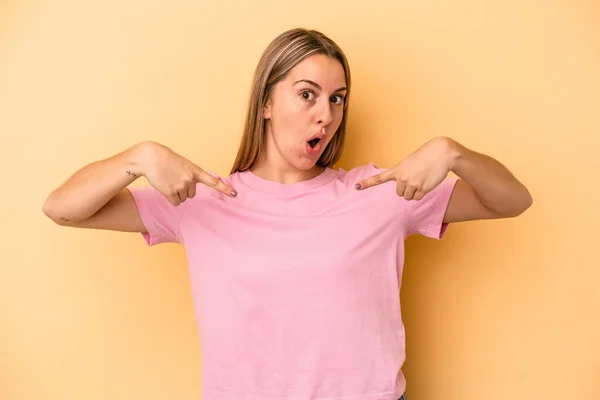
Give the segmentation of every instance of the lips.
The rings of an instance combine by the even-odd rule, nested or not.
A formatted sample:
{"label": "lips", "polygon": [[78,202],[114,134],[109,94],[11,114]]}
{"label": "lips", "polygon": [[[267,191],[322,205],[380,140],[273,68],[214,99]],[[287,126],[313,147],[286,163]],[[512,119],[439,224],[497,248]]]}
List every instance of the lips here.
{"label": "lips", "polygon": [[310,137],[307,141],[311,147],[315,147],[315,145],[319,143],[324,139],[326,135],[322,132],[319,133],[314,135]]}
{"label": "lips", "polygon": [[306,148],[308,153],[312,155],[314,155],[319,154],[322,148],[322,146],[324,142],[325,134],[321,133],[314,135],[308,139],[306,143],[307,143]]}

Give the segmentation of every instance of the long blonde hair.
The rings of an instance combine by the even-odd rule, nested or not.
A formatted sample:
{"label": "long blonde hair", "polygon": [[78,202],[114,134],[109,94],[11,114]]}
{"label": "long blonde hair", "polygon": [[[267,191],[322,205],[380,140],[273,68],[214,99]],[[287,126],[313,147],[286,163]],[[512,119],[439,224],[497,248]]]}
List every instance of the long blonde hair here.
{"label": "long blonde hair", "polygon": [[340,159],[345,142],[347,115],[351,82],[350,69],[345,55],[339,46],[329,38],[319,31],[296,28],[287,31],[276,37],[267,47],[263,53],[254,74],[243,134],[238,152],[233,166],[230,173],[248,170],[255,164],[264,149],[265,141],[265,120],[263,114],[264,108],[276,84],[284,78],[292,68],[305,59],[316,54],[324,54],[339,61],[344,69],[346,82],[347,92],[344,103],[344,112],[339,128],[316,164],[323,167],[331,167]]}

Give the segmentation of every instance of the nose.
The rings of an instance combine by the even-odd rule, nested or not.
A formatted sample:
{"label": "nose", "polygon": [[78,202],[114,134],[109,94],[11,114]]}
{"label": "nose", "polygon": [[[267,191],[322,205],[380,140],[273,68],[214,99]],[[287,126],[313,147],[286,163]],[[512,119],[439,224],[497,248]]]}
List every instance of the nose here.
{"label": "nose", "polygon": [[329,101],[327,101],[324,106],[323,106],[319,109],[318,116],[318,124],[322,126],[326,126],[330,124],[332,120],[332,116],[331,107]]}

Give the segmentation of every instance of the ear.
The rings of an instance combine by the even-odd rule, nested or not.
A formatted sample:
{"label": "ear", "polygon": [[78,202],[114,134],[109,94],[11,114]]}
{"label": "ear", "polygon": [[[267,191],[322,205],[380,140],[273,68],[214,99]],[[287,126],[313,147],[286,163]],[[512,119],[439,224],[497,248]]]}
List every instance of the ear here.
{"label": "ear", "polygon": [[266,121],[267,120],[271,119],[271,101],[272,100],[268,99],[264,108],[263,109],[263,117]]}

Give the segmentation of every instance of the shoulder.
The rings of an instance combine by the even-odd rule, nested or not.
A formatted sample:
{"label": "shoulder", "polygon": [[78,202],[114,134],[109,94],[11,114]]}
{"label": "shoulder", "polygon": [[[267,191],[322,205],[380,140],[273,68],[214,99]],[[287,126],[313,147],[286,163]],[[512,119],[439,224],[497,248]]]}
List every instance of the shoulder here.
{"label": "shoulder", "polygon": [[377,174],[385,170],[384,169],[378,168],[375,163],[371,162],[366,164],[358,166],[349,169],[339,168],[333,170],[336,175],[336,179],[352,187],[361,180],[368,178]]}

